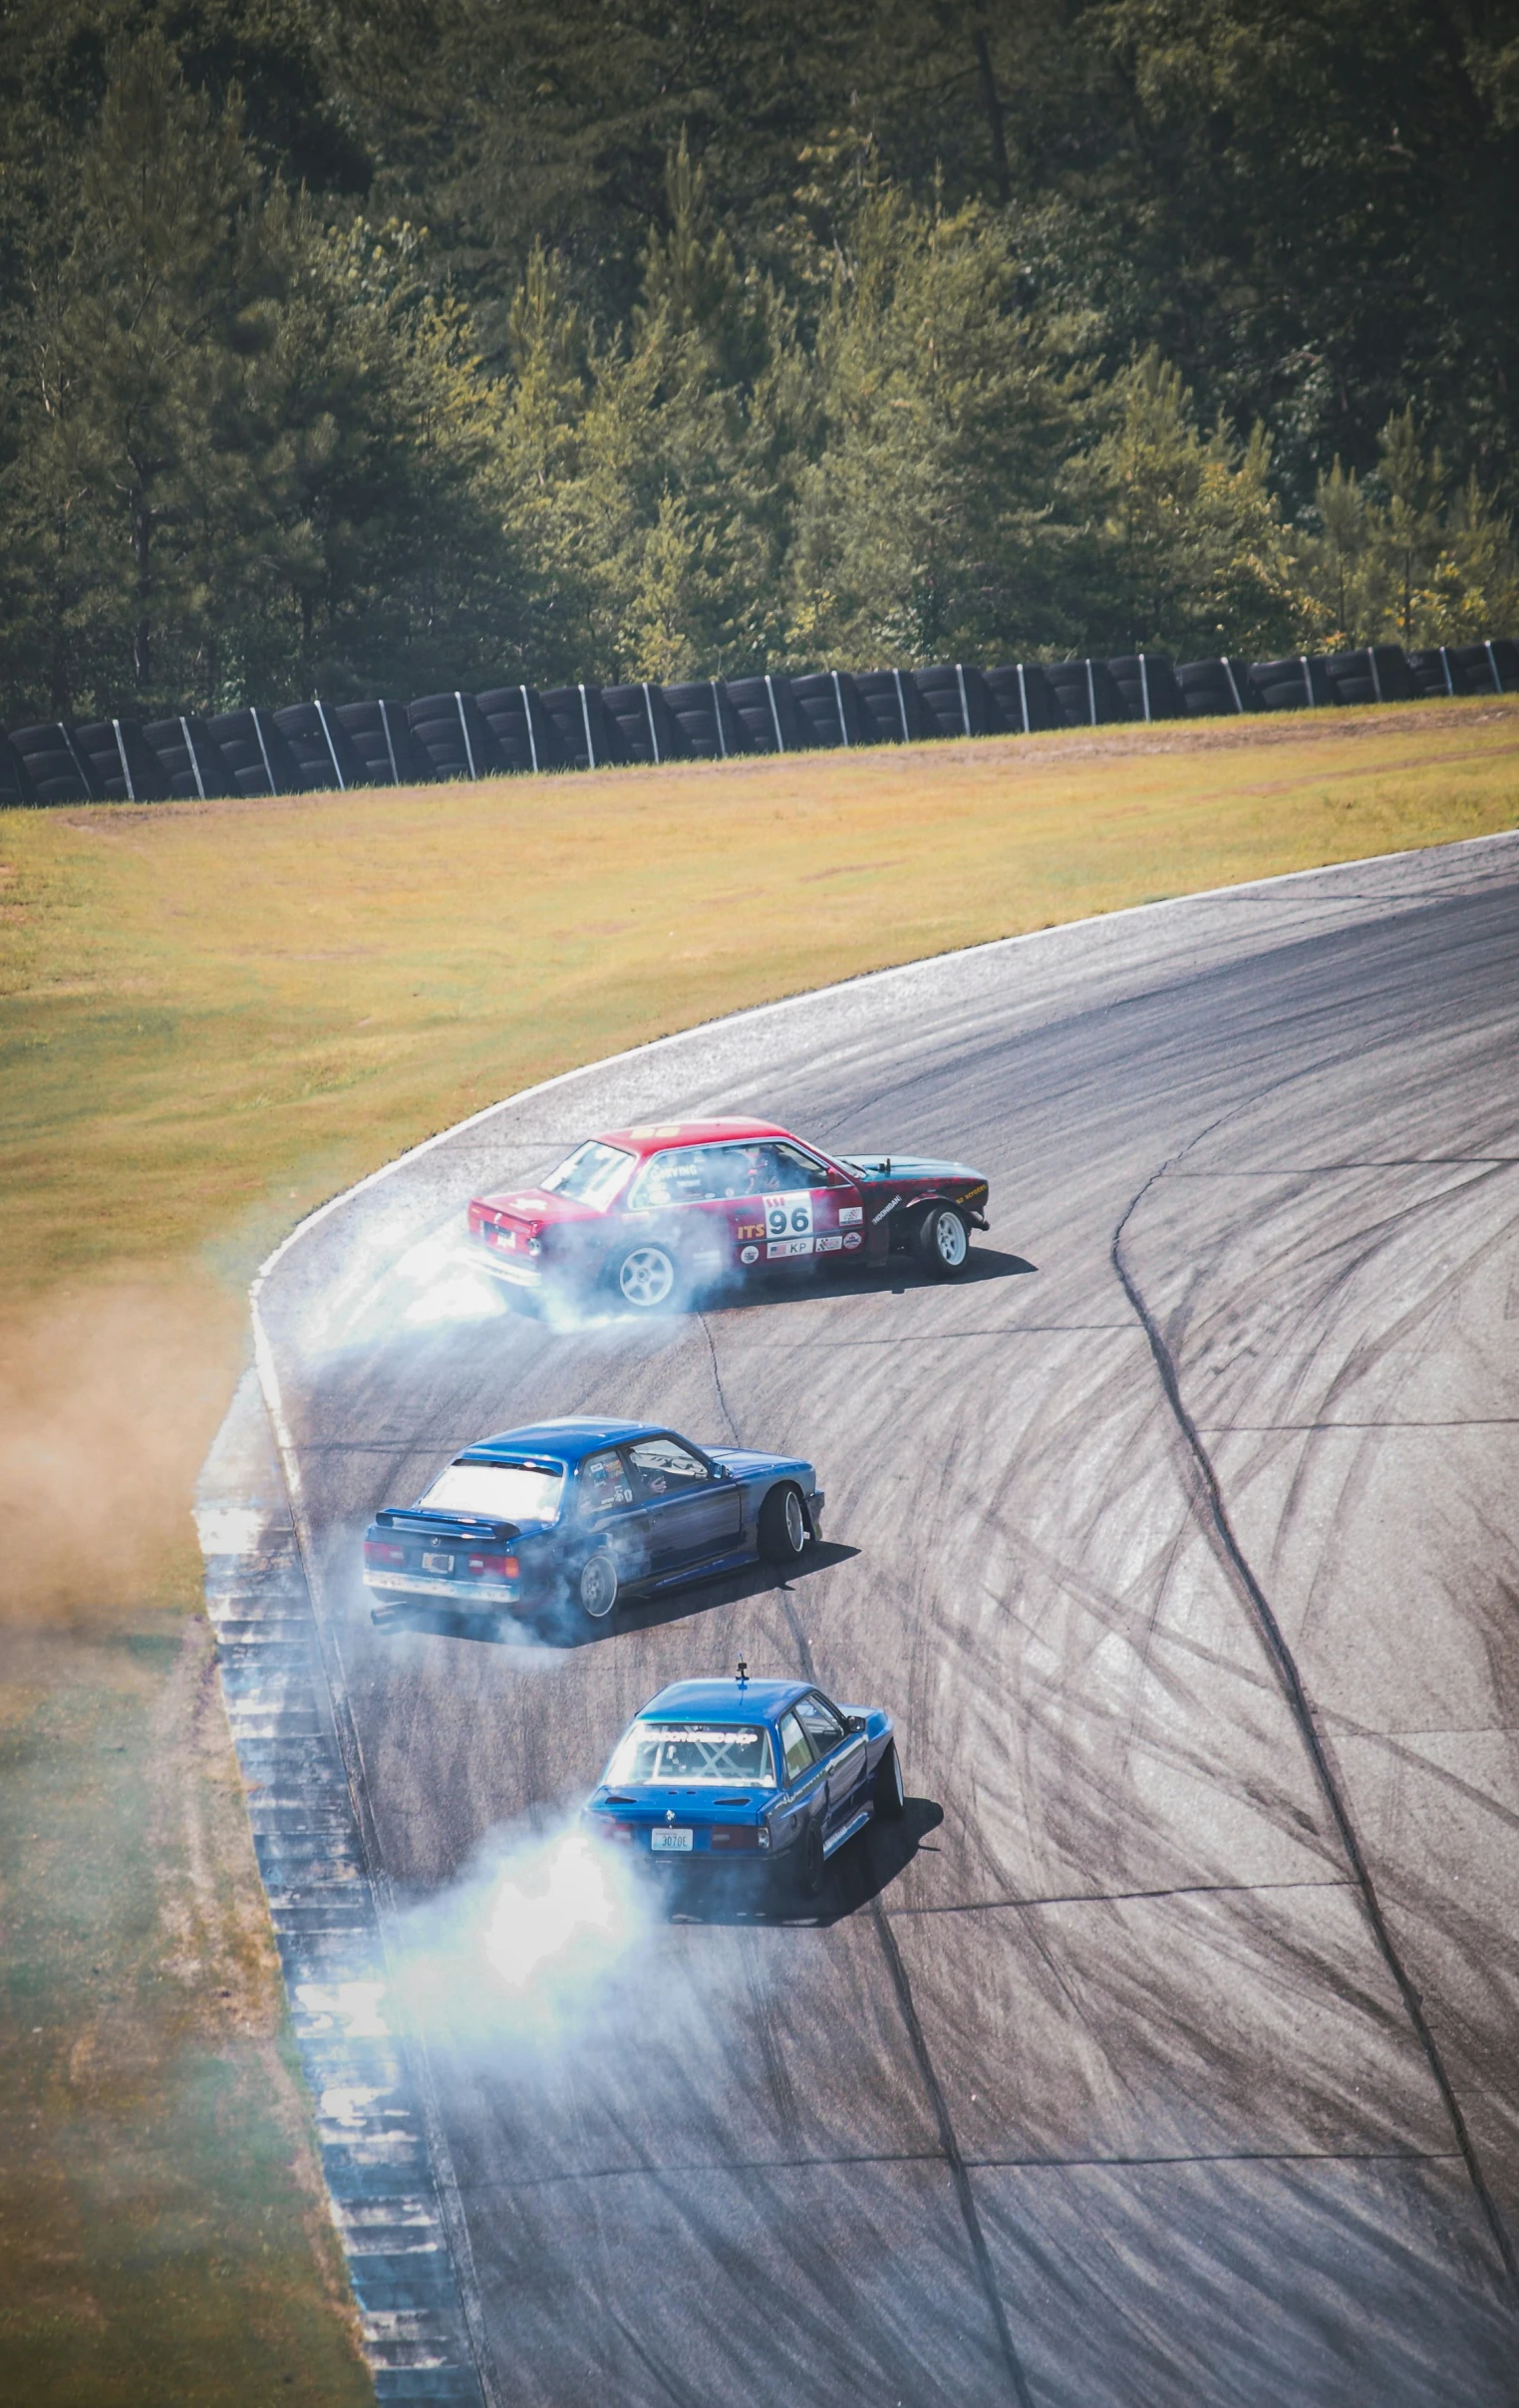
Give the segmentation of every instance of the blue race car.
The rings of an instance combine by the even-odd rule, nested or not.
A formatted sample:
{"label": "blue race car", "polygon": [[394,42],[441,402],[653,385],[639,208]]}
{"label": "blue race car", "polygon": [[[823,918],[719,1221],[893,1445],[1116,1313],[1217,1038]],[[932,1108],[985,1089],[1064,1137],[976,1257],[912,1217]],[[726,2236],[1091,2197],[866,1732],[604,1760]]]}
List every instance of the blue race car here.
{"label": "blue race car", "polygon": [[900,1820],[906,1806],[892,1718],[885,1710],[836,1705],[811,1683],[749,1678],[742,1660],[737,1680],[686,1680],[663,1688],[628,1726],[583,1813],[590,1833],[656,1866],[697,1871],[732,1866],[777,1877],[805,1897],[817,1895],[827,1860],[873,1818]]}
{"label": "blue race car", "polygon": [[824,1497],[810,1462],[728,1447],[703,1448],[657,1424],[578,1417],[550,1420],[483,1439],[455,1457],[414,1506],[385,1506],[370,1525],[364,1540],[364,1578],[378,1604],[419,1603],[461,1614],[535,1616],[572,1601],[593,1621],[606,1621],[622,1594],[645,1596],[760,1559],[792,1566],[820,1535]]}

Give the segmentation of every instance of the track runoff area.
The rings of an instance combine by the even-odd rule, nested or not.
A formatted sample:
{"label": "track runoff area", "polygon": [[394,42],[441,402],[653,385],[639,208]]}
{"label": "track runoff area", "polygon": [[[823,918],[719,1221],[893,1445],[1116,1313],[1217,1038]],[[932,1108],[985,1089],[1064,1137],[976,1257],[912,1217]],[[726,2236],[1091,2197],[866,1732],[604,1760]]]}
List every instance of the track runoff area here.
{"label": "track runoff area", "polygon": [[[206,1475],[230,1688],[266,1878],[380,2394],[580,2408],[776,2403],[1352,2403],[1512,2402],[1518,2353],[1519,2078],[1515,2077],[1519,1389],[1519,837],[1500,836],[1151,907],[952,956],[722,1022],[529,1091],[410,1155],[306,1223],[265,1269],[254,1307],[262,1387],[289,1501],[243,1416]],[[669,1319],[607,1315],[560,1328],[513,1309],[460,1254],[466,1199],[532,1177],[598,1128],[713,1113],[762,1113],[838,1152],[889,1146],[970,1160],[991,1175],[991,1229],[954,1285],[906,1268],[764,1290]],[[768,1567],[620,1613],[566,1646],[374,1625],[358,1562],[363,1524],[478,1435],[545,1416],[606,1411],[810,1460],[828,1491],[826,1537],[782,1583]],[[673,1916],[586,1875],[574,1820],[625,1720],[671,1678],[731,1674],[738,1658],[894,1714],[910,1805],[838,1854],[816,1905],[769,1916],[716,1903]],[[238,1649],[267,1610],[264,1687]]]}

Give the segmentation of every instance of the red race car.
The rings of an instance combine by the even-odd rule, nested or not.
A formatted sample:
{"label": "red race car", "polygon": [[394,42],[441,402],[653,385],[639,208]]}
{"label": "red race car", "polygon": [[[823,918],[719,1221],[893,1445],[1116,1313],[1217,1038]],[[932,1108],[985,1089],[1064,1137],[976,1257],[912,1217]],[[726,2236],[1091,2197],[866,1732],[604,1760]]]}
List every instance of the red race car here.
{"label": "red race car", "polygon": [[988,1181],[965,1165],[910,1157],[831,1157],[772,1124],[754,1120],[714,1119],[630,1127],[585,1141],[535,1187],[477,1197],[468,1207],[468,1227],[483,1268],[515,1288],[585,1293],[604,1287],[637,1311],[677,1306],[695,1292],[800,1263],[878,1264],[891,1254],[906,1255],[938,1277],[956,1276],[967,1267],[970,1229],[985,1229]]}

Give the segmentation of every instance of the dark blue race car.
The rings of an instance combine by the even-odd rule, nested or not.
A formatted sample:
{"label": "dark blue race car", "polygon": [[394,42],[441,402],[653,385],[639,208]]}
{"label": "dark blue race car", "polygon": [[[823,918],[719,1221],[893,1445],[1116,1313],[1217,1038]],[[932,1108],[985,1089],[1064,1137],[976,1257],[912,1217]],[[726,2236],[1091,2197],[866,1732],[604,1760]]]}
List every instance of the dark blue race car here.
{"label": "dark blue race car", "polygon": [[817,1894],[827,1860],[874,1817],[895,1821],[904,1813],[904,1793],[891,1716],[884,1709],[836,1705],[811,1683],[749,1678],[742,1668],[737,1680],[682,1680],[663,1689],[628,1726],[583,1814],[591,1834],[662,1870],[744,1868],[753,1876],[772,1875],[807,1898]]}
{"label": "dark blue race car", "polygon": [[595,1622],[611,1616],[620,1594],[645,1595],[762,1558],[782,1566],[795,1563],[820,1535],[824,1497],[806,1461],[728,1447],[702,1448],[659,1424],[567,1417],[485,1438],[455,1458],[414,1505],[384,1507],[370,1525],[364,1540],[364,1578],[379,1608],[412,1602],[462,1614],[536,1617],[569,1602]]}

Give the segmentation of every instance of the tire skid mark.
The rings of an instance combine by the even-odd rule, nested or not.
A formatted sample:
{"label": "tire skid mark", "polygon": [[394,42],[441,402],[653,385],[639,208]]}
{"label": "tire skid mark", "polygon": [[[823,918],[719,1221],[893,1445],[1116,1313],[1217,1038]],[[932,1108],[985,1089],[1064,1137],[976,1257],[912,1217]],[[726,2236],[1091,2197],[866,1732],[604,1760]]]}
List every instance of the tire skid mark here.
{"label": "tire skid mark", "polygon": [[[899,2008],[913,2060],[932,2112],[979,2283],[992,2322],[1015,2408],[1034,2408],[1033,2396],[1016,2348],[972,2189],[969,2172],[915,2002],[907,1969],[879,1898],[870,1901],[870,1918]],[[796,1614],[787,1583],[779,1583],[778,1594],[805,1679],[816,1680],[810,1646]],[[711,1351],[713,1374],[731,1429],[735,1424],[723,1390],[716,1346],[705,1317],[701,1323]]]}
{"label": "tire skid mark", "polygon": [[1125,1257],[1124,1234],[1138,1206],[1167,1169],[1164,1164],[1136,1191],[1115,1227],[1110,1249],[1112,1268],[1147,1339],[1166,1400],[1190,1457],[1200,1488],[1198,1513],[1253,1615],[1348,1860],[1374,1942],[1394,1982],[1441,2099],[1469,2179],[1512,2288],[1519,2293],[1519,2258],[1485,2177],[1465,2117],[1416,1988],[1402,1960],[1388,1925],[1347,1801],[1340,1788],[1287,1638],[1233,1528],[1215,1466],[1182,1397],[1176,1362]]}
{"label": "tire skid mark", "polygon": [[871,1901],[872,1922],[884,1956],[917,2067],[937,2124],[941,2144],[983,2293],[994,2324],[1012,2396],[1020,2408],[1033,2408],[1033,2396],[1017,2352],[974,2197],[967,2160],[961,2150],[916,2007],[907,1970],[879,1900]]}

